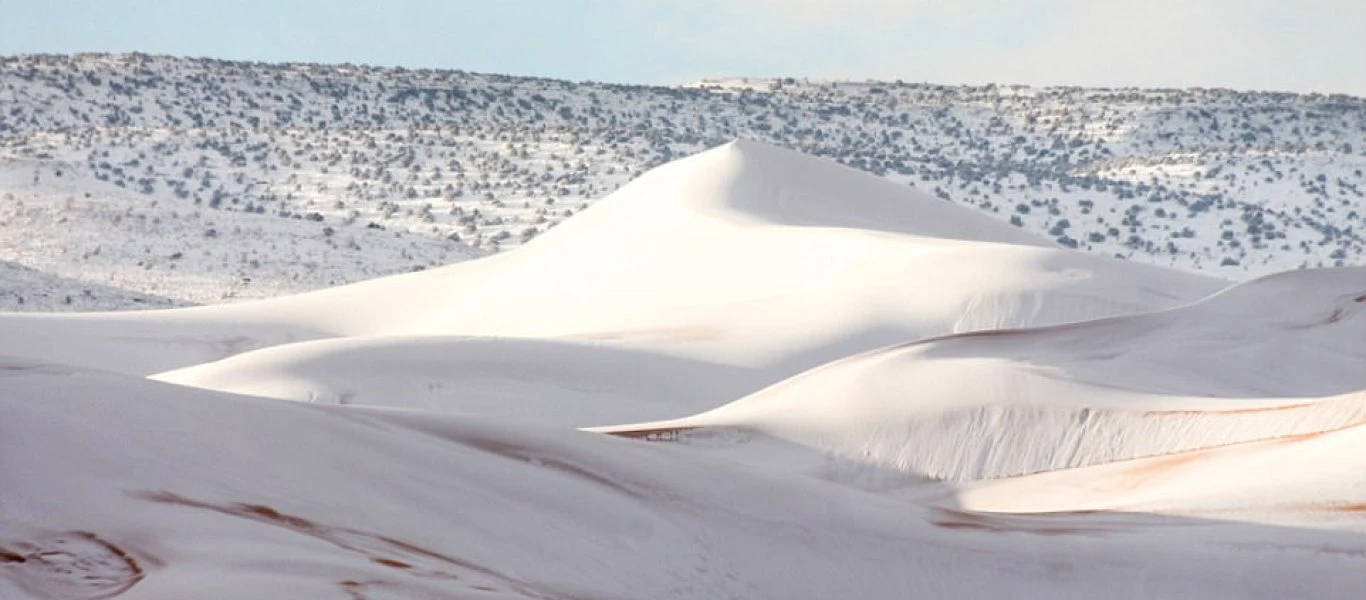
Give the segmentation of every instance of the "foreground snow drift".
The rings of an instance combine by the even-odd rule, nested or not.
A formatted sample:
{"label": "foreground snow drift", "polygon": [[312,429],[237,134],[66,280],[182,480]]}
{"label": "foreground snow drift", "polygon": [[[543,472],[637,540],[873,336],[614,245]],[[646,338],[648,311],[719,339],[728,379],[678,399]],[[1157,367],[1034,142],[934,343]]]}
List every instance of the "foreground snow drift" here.
{"label": "foreground snow drift", "polygon": [[[526,428],[450,417],[326,407],[233,397],[32,362],[4,360],[0,407],[6,417],[0,444],[0,469],[19,484],[0,487],[0,595],[6,597],[123,598],[358,597],[526,597],[777,598],[1032,595],[1042,597],[1217,595],[1270,598],[1292,593],[1347,597],[1363,558],[1339,550],[1349,539],[1327,532],[1115,514],[1036,519],[992,517],[949,508],[920,508],[848,489],[760,472],[675,449],[582,433]],[[1257,551],[1245,545],[1251,539],[1278,541]]]}

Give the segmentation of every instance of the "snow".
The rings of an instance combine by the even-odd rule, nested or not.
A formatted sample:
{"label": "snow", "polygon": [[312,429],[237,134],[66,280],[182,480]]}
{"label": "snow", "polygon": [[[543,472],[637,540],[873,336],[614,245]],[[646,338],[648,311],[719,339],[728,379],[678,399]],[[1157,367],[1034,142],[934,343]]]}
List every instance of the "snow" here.
{"label": "snow", "polygon": [[738,367],[595,342],[573,340],[438,336],[373,336],[333,339],[276,346],[205,364],[154,375],[154,379],[202,388],[322,404],[402,407],[426,411],[471,413],[535,424],[582,427],[628,420],[645,420],[702,411],[765,386],[771,377]]}
{"label": "snow", "polygon": [[1019,478],[980,482],[952,492],[953,503],[974,510],[1020,513],[1077,510],[1121,510],[1135,512],[1155,512],[1268,523],[1290,522],[1318,528],[1360,531],[1366,488],[1355,474],[1361,470],[1360,456],[1366,430],[1356,424],[1343,428],[1094,466],[1041,473]]}
{"label": "snow", "polygon": [[[569,222],[514,252],[453,267],[260,304],[275,317],[292,310],[315,321],[336,313],[350,318],[314,327],[369,333],[363,340],[302,342],[159,375],[160,379],[214,389],[299,400],[352,402],[416,408],[501,412],[497,391],[528,380],[527,371],[552,388],[534,394],[538,406],[591,402],[619,406],[614,396],[633,398],[652,387],[679,401],[628,402],[629,411],[614,415],[595,408],[596,422],[570,419],[562,424],[584,426],[639,419],[648,404],[651,418],[674,417],[709,408],[834,359],[909,339],[984,328],[1049,324],[1168,306],[1219,288],[1215,280],[1046,247],[1037,238],[955,206],[825,161],[751,142],[735,142],[648,173]],[[469,353],[469,345],[517,348],[489,354],[508,357],[481,375],[507,381],[491,386],[493,398],[469,393],[469,372],[415,360],[419,344],[438,356]],[[639,367],[615,376],[591,363],[611,355],[598,345],[609,345]],[[355,318],[365,309],[340,306],[390,306],[401,296],[406,310]],[[485,336],[496,340],[382,338],[383,334]],[[386,392],[395,372],[410,374],[408,394]],[[558,339],[558,348],[517,344],[507,337]],[[708,384],[674,385],[680,371]],[[583,394],[586,379],[613,392]],[[672,360],[677,367],[647,368],[648,363]],[[384,369],[353,369],[364,363],[391,365]],[[421,292],[398,292],[400,282]],[[331,373],[353,374],[327,383]]]}
{"label": "snow", "polygon": [[[955,509],[917,506],[820,482],[771,474],[675,449],[584,433],[416,413],[387,413],[226,396],[112,375],[6,360],[2,471],[23,486],[5,486],[3,548],[20,552],[73,552],[82,560],[71,573],[47,568],[52,555],[0,565],[7,597],[96,597],[115,587],[84,582],[87,573],[125,584],[141,574],[120,598],[344,597],[354,587],[369,597],[543,597],[768,598],[911,595],[1081,597],[1218,596],[1282,598],[1287,592],[1350,598],[1360,559],[1339,549],[1356,539],[1309,531],[1213,521],[1086,516],[1029,522],[980,517]],[[138,570],[107,561],[108,549],[57,544],[83,530],[126,555]],[[1276,543],[1264,552],[1244,548],[1250,538]]]}
{"label": "snow", "polygon": [[0,56],[0,240],[0,259],[82,284],[73,294],[34,280],[0,295],[0,307],[24,311],[148,308],[135,298],[158,297],[176,304],[207,304],[275,297],[421,269],[515,248],[552,230],[649,169],[735,138],[751,139],[838,161],[1078,250],[1241,280],[1294,268],[1358,265],[1366,246],[1360,231],[1366,185],[1366,100],[1351,97],[1198,89],[1175,90],[1042,88],[740,78],[679,87],[621,86],[439,70],[238,62],[153,55]]}
{"label": "snow", "polygon": [[1366,353],[1360,342],[1366,338],[1366,268],[1287,272],[1236,286],[1201,301],[1172,309],[1053,326],[951,335],[883,348],[830,363],[709,412],[683,419],[602,428],[614,433],[673,432],[685,443],[695,436],[715,439],[714,430],[745,432],[729,444],[703,443],[713,452],[762,455],[761,462],[773,462],[770,436],[796,445],[799,454],[814,452],[922,477],[970,480],[1003,477],[1170,453],[1281,436],[1314,433],[1356,424],[1366,416],[1366,372],[1361,369]]}
{"label": "snow", "polygon": [[968,209],[829,161],[750,141],[735,141],[657,168],[517,249],[455,264],[289,296],[221,305],[129,312],[0,315],[0,598],[429,598],[1230,597],[1360,597],[1363,557],[1359,460],[1366,409],[1366,267],[1287,272],[1232,285],[1221,279],[1068,250]]}

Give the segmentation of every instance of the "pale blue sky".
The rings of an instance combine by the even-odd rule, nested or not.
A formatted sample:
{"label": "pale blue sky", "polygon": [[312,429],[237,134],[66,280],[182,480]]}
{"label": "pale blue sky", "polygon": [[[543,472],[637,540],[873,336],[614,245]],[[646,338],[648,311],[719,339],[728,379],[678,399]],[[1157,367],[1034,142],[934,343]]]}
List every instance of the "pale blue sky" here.
{"label": "pale blue sky", "polygon": [[705,76],[735,75],[899,79],[945,83],[1005,83],[1090,85],[1195,86],[1366,94],[1366,0],[621,0],[395,0],[371,3],[312,0],[98,0],[0,0],[0,54],[43,52],[128,51],[235,59],[400,65],[635,83],[680,83]]}

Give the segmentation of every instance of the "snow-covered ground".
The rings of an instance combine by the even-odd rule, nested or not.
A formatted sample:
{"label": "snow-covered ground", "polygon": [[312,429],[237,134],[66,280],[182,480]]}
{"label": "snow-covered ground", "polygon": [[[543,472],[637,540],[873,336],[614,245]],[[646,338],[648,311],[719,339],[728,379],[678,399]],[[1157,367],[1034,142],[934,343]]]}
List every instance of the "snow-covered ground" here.
{"label": "snow-covered ground", "polygon": [[1361,474],[1366,394],[1366,266],[1300,270],[1240,282],[1083,252],[884,178],[763,143],[737,140],[650,170],[573,218],[518,247],[473,260],[294,295],[200,307],[72,314],[0,313],[0,598],[829,598],[947,597],[957,598],[1359,598],[1366,590],[1366,481]]}
{"label": "snow-covered ground", "polygon": [[976,210],[1067,247],[1239,280],[1288,269],[1361,264],[1366,245],[1360,226],[1366,189],[1366,100],[1353,97],[1229,91],[937,86],[905,83],[738,79],[675,87],[621,86],[447,71],[185,59],[136,55],[0,56],[0,259],[84,284],[72,295],[58,284],[0,290],[0,307],[29,311],[148,307],[130,298],[155,296],[190,305],[271,297],[412,270],[510,249],[536,238],[654,166],[740,137],[832,159]]}

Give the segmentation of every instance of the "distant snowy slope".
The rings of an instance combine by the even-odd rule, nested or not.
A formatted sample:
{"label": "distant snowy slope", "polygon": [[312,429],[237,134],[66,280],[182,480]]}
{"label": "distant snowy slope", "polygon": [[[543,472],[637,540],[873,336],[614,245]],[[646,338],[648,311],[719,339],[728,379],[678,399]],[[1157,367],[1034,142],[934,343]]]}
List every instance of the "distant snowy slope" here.
{"label": "distant snowy slope", "polygon": [[[950,86],[923,83],[745,79],[678,87],[613,85],[440,70],[243,62],[158,56],[79,54],[0,57],[0,258],[69,279],[199,304],[274,297],[452,262],[517,247],[549,232],[653,167],[739,137],[826,158],[928,194],[1063,245],[1100,255],[1242,279],[1287,269],[1359,264],[1366,253],[1366,98],[1210,89],[1139,89],[1031,88],[1014,85]],[[85,299],[46,301],[39,288],[25,310],[104,309],[106,304]],[[831,224],[838,207],[817,215],[788,212],[793,224],[809,217]]]}
{"label": "distant snowy slope", "polygon": [[109,286],[62,277],[6,261],[0,260],[0,310],[11,311],[25,311],[37,306],[37,310],[47,310],[54,306],[73,307],[100,307],[106,310],[125,309],[131,306],[139,306],[145,308],[167,308],[183,304],[166,298],[124,290]]}
{"label": "distant snowy slope", "polygon": [[[8,159],[0,146],[0,259],[45,274],[52,282],[20,276],[0,276],[0,292],[25,299],[24,304],[10,304],[0,297],[0,308],[28,311],[128,310],[191,304],[212,304],[283,295],[457,262],[483,254],[459,243],[360,226],[322,225],[313,220],[214,209],[178,198],[157,198],[103,182],[69,162]],[[152,296],[170,300],[147,302]]]}
{"label": "distant snowy slope", "polygon": [[681,437],[729,454],[768,453],[775,440],[796,445],[798,454],[825,453],[847,460],[930,477],[974,480],[1080,466],[1344,427],[1366,421],[1366,315],[1366,268],[1290,272],[1255,280],[1193,304],[1170,310],[1049,327],[954,335],[882,349],[828,364],[714,411],[679,420],[602,429],[627,435]]}

